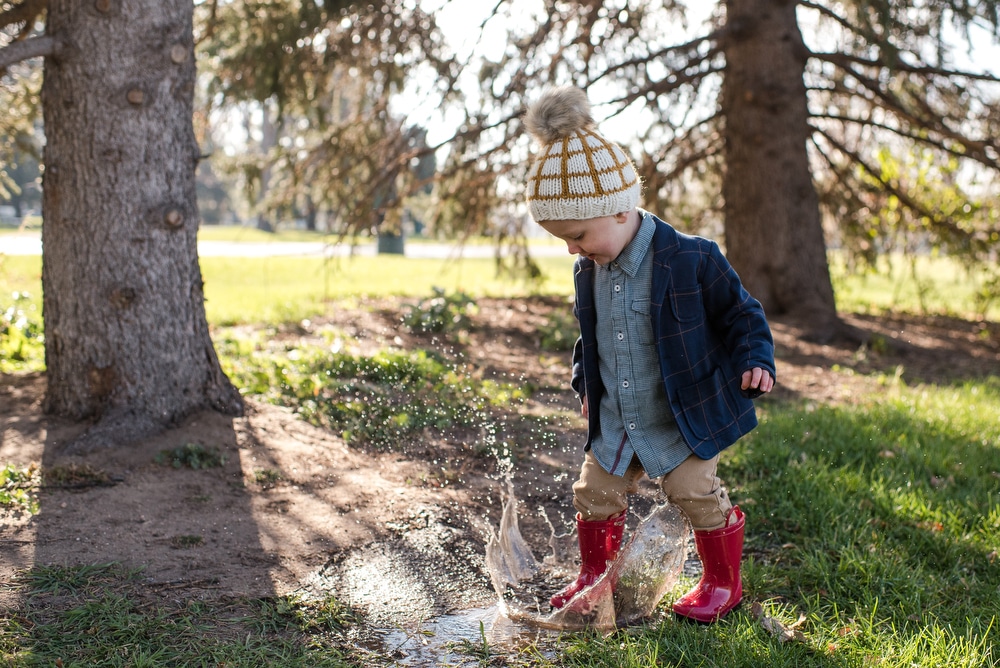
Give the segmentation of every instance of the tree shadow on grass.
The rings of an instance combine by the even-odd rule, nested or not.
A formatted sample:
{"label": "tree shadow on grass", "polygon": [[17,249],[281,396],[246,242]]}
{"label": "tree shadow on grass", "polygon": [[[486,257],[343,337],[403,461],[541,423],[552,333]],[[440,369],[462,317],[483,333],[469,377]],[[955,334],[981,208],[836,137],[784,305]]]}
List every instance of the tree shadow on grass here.
{"label": "tree shadow on grass", "polygon": [[779,366],[779,391],[788,390],[782,386],[782,367],[829,371],[836,368],[862,375],[881,374],[892,376],[897,375],[908,384],[956,382],[1000,374],[1000,323],[967,320],[943,316],[842,314],[843,321],[857,333],[857,337],[823,344],[808,341],[803,336],[805,327],[779,317],[772,320]]}

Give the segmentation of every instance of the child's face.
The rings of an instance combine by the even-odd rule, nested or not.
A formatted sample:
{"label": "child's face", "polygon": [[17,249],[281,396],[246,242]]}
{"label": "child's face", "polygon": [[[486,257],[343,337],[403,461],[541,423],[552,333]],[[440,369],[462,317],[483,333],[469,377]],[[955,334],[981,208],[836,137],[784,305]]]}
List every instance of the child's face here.
{"label": "child's face", "polygon": [[627,212],[614,215],[582,220],[558,220],[544,221],[539,224],[552,235],[566,242],[569,254],[576,254],[586,257],[603,266],[615,260],[635,234],[636,226],[629,224],[630,217]]}

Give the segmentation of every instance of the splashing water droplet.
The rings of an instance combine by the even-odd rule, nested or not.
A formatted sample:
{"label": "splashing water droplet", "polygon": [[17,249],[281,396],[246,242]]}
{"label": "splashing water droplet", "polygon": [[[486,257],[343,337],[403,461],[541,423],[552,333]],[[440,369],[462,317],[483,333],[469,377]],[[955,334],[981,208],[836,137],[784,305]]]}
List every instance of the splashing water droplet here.
{"label": "splashing water droplet", "polygon": [[575,542],[575,534],[558,536],[546,516],[551,533],[549,542],[550,554],[540,563],[521,534],[518,523],[517,500],[510,470],[505,472],[507,494],[498,531],[489,526],[489,538],[486,548],[486,565],[499,600],[499,611],[511,620],[547,629],[570,630],[586,628],[608,630],[635,623],[651,615],[665,594],[677,583],[685,563],[690,524],[677,507],[669,503],[656,506],[633,530],[619,556],[595,583],[581,591],[561,609],[549,610],[548,598],[569,574],[575,578],[576,572],[570,558]]}

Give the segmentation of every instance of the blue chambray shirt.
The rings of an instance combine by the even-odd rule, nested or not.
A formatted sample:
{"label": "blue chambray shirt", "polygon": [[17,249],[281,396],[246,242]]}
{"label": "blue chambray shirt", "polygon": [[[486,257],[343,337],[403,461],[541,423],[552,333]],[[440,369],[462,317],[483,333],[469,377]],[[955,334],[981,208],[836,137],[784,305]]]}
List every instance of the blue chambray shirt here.
{"label": "blue chambray shirt", "polygon": [[649,249],[656,225],[648,213],[643,212],[641,223],[636,235],[613,262],[596,269],[594,279],[597,345],[601,378],[605,388],[599,407],[590,406],[600,411],[600,430],[592,442],[592,452],[603,468],[614,475],[624,475],[635,454],[649,477],[654,478],[665,475],[692,454],[678,429],[665,392],[650,317],[650,297],[652,285],[652,253]]}

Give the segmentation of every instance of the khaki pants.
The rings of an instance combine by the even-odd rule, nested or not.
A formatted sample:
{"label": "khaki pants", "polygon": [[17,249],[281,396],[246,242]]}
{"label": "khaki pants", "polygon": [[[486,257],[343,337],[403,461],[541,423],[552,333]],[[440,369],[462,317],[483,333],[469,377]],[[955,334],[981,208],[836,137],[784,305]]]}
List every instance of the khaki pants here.
{"label": "khaki pants", "polygon": [[[659,485],[670,502],[678,506],[687,517],[695,530],[704,531],[720,528],[725,525],[727,514],[732,506],[727,493],[716,474],[719,457],[703,460],[692,454],[679,466],[659,479]],[[624,476],[612,475],[603,469],[591,452],[587,451],[579,479],[573,486],[574,497],[573,504],[583,520],[603,520],[619,513],[628,507],[627,495],[638,491],[638,482],[644,471],[638,458],[634,457]]]}

